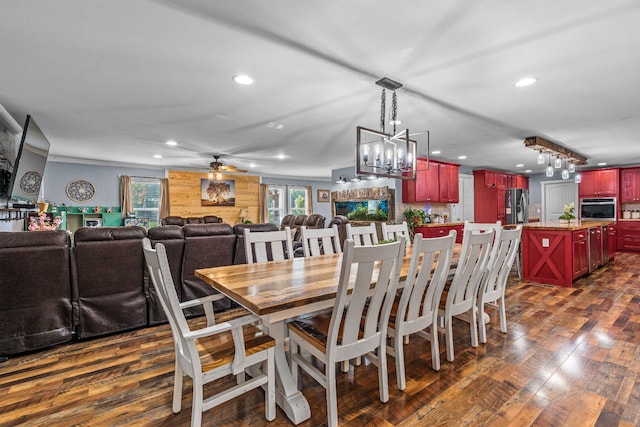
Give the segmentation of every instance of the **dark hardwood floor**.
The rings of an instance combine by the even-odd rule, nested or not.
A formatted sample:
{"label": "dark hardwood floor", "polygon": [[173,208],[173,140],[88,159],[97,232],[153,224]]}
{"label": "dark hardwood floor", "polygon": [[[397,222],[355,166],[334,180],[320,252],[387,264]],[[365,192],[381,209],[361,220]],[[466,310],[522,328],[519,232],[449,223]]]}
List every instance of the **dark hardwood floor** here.
{"label": "dark hardwood floor", "polygon": [[[535,425],[548,426],[631,426],[640,424],[640,255],[618,253],[614,262],[575,283],[570,289],[511,280],[507,292],[508,334],[500,333],[497,316],[493,316],[488,332],[488,344],[470,348],[468,324],[455,320],[456,361],[446,362],[443,341],[441,347],[442,368],[438,373],[431,370],[429,343],[419,338],[412,338],[407,348],[407,390],[397,391],[393,357],[389,359],[390,401],[383,405],[378,398],[376,368],[368,363],[337,375],[340,424],[356,426],[490,425],[519,426]],[[0,426],[111,426],[126,425],[187,426],[190,419],[191,381],[186,379],[182,413],[174,415],[171,410],[173,347],[169,327],[163,325],[104,338],[67,345],[10,359],[0,365]],[[252,425],[287,426],[292,425],[279,408],[275,422],[265,422],[262,391],[255,391],[205,413],[202,425],[239,426]],[[311,404],[312,417],[304,426],[326,425],[325,391],[308,377],[302,375],[302,391]]]}

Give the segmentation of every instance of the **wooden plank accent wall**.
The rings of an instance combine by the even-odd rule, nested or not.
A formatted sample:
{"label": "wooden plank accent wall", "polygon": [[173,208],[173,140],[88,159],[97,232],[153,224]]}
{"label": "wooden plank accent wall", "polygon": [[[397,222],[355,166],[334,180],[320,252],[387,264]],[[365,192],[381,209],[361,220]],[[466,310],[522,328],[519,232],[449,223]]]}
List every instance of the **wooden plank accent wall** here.
{"label": "wooden plank accent wall", "polygon": [[201,179],[207,179],[208,175],[206,172],[172,171],[168,171],[170,207],[170,216],[201,217],[207,215],[215,215],[221,217],[225,222],[233,225],[239,222],[241,209],[248,208],[248,214],[245,218],[255,223],[259,223],[259,188],[260,176],[223,174],[222,180],[235,180],[236,206],[232,207],[226,206],[201,206],[200,193]]}

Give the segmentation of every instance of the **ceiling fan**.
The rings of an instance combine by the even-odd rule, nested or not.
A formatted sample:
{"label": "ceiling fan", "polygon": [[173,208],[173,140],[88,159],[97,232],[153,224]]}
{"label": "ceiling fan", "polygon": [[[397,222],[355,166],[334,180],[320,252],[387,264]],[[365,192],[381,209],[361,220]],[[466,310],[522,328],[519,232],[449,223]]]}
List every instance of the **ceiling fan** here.
{"label": "ceiling fan", "polygon": [[244,173],[248,171],[240,169],[232,165],[225,165],[219,161],[220,155],[214,155],[214,161],[210,162],[209,167],[209,179],[213,179],[215,173],[215,175],[217,180],[221,179],[222,172],[231,172]]}

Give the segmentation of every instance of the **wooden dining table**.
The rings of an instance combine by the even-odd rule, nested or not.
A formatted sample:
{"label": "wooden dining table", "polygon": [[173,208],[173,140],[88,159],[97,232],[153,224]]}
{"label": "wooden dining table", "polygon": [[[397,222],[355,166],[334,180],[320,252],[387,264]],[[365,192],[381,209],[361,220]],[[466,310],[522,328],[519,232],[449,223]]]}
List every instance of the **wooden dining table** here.
{"label": "wooden dining table", "polygon": [[[285,351],[284,343],[287,333],[285,320],[333,307],[341,270],[342,254],[332,254],[319,256],[250,264],[243,264],[199,269],[195,270],[195,275],[226,296],[260,317],[266,330],[276,341],[275,361],[276,367],[276,401],[295,425],[310,418],[310,406],[293,380]],[[412,252],[409,245],[405,254],[400,276],[401,283],[405,281]]]}

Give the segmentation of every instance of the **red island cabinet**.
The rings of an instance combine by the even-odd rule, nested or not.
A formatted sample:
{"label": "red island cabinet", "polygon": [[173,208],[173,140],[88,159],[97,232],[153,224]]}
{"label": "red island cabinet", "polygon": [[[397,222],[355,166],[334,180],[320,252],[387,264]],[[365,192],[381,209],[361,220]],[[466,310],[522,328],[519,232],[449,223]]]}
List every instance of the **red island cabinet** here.
{"label": "red island cabinet", "polygon": [[417,226],[415,229],[415,233],[421,233],[425,238],[438,237],[443,237],[448,235],[451,230],[455,230],[457,232],[456,239],[456,243],[462,243],[462,240],[464,228],[464,223],[455,223],[453,224],[429,225]]}
{"label": "red island cabinet", "polygon": [[[529,280],[541,283],[571,287],[574,280],[596,269],[607,262],[609,258],[602,259],[602,227],[606,225],[610,229],[612,224],[608,222],[587,222],[572,226],[549,223],[540,225],[529,224],[524,226],[522,236],[523,279]],[[610,230],[608,236],[612,236]]]}

